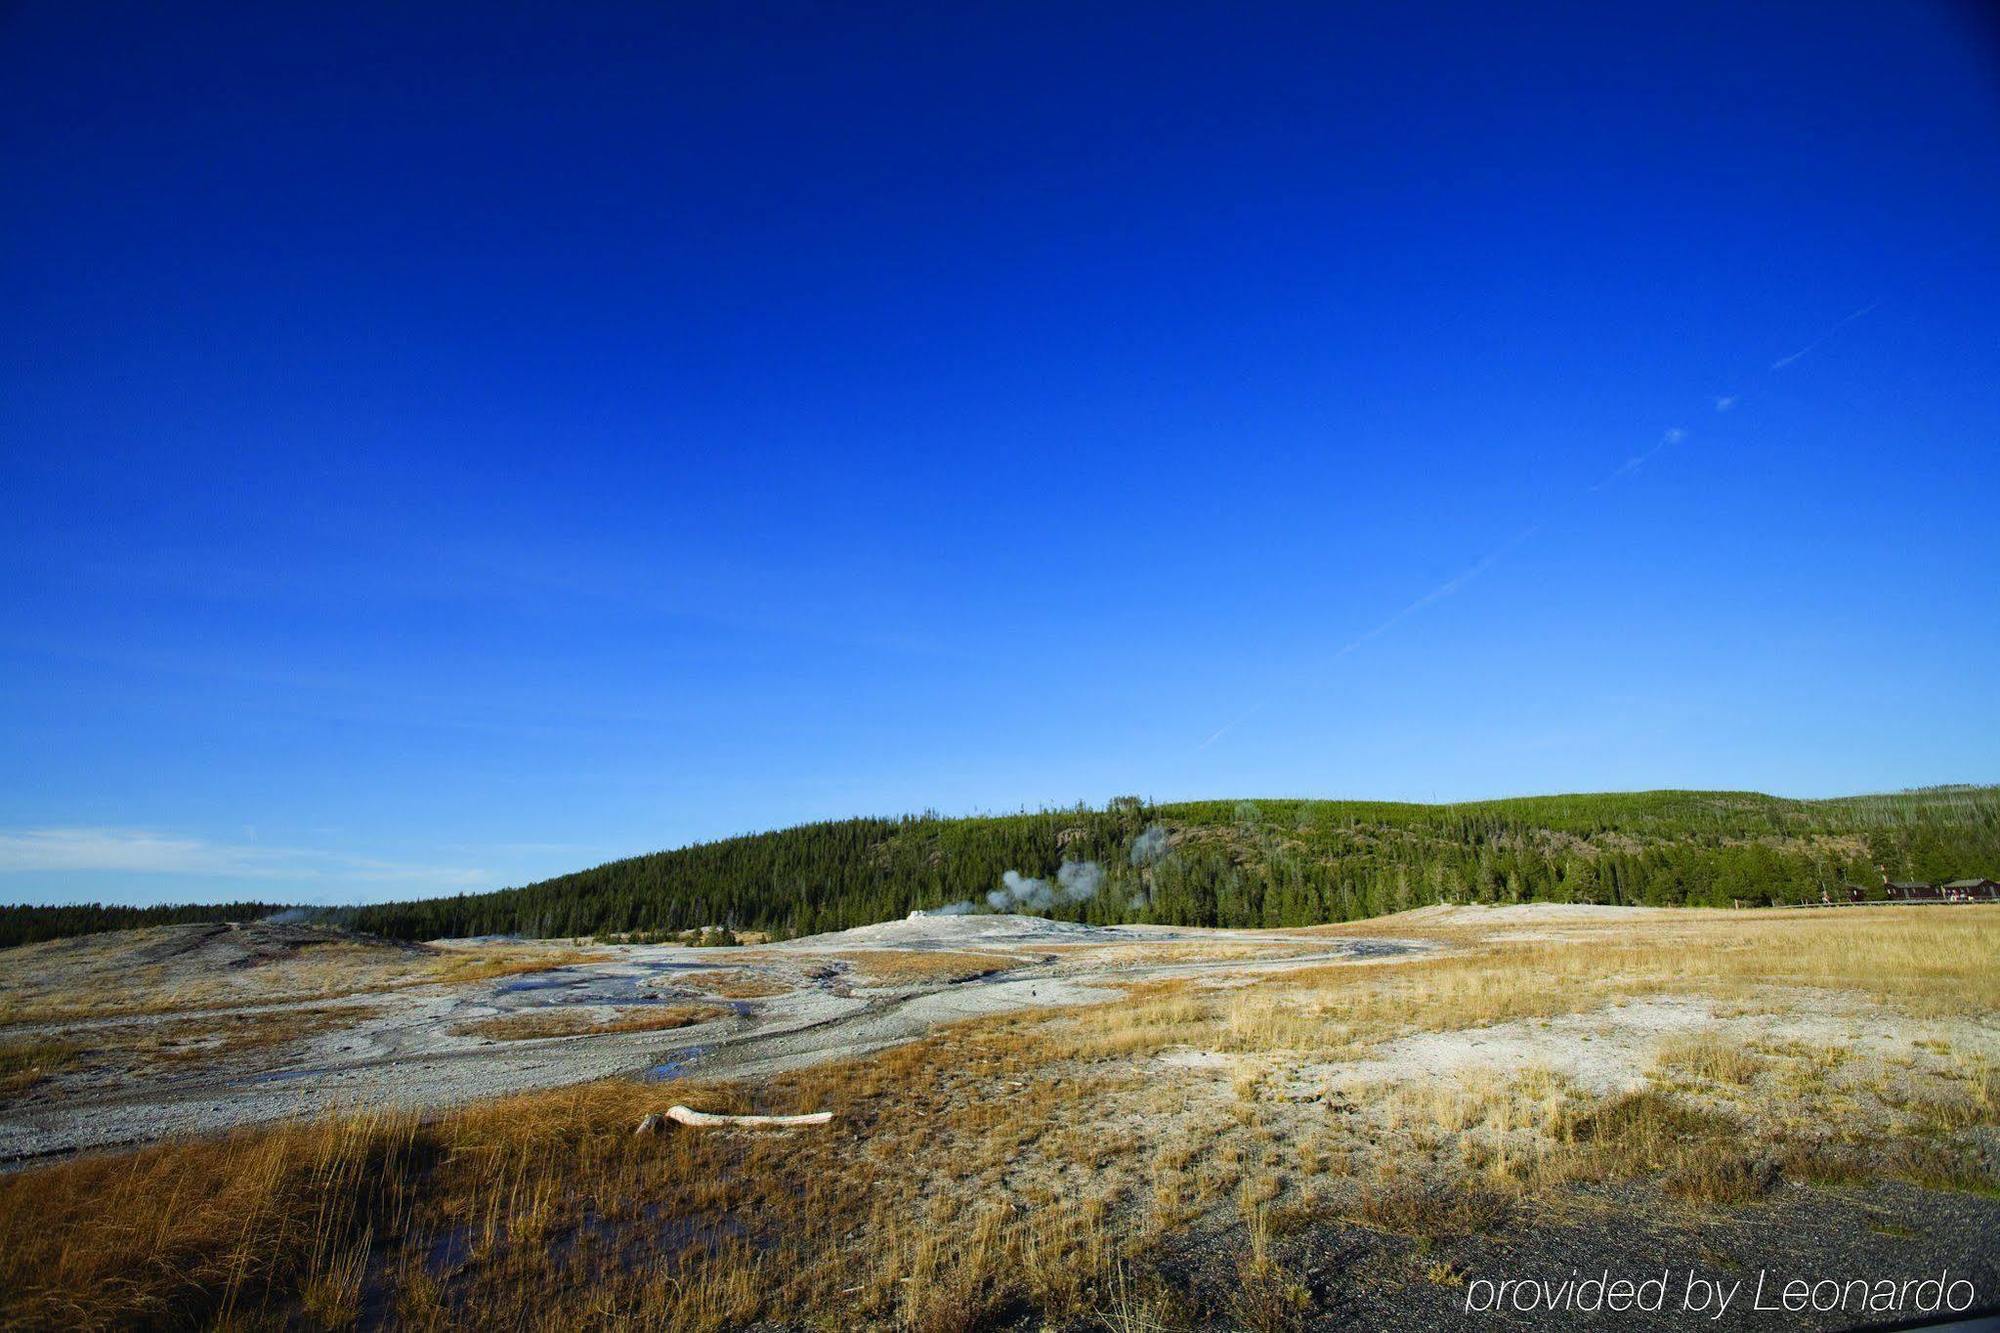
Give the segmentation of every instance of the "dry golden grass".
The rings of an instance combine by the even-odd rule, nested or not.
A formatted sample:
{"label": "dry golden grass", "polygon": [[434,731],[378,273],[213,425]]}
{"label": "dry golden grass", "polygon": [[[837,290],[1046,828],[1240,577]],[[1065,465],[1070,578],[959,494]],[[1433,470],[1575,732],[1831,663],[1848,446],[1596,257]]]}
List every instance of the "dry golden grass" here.
{"label": "dry golden grass", "polygon": [[688,988],[705,994],[727,999],[752,999],[765,998],[788,993],[798,987],[743,968],[723,972],[686,974],[681,981]]}
{"label": "dry golden grass", "polygon": [[[1240,989],[1205,995],[1180,982],[1133,989],[1134,1002],[1092,1019],[1083,1041],[1102,1053],[1136,1054],[1184,1044],[1229,1051],[1346,1054],[1395,1037],[1586,1012],[1620,1001],[1664,994],[1733,1002],[1751,1013],[1792,1006],[1807,992],[1842,993],[1900,1015],[1921,1018],[2000,1009],[2000,910],[1925,911],[1882,909],[1819,914],[1706,912],[1661,914],[1630,922],[1564,923],[1565,938],[1506,939],[1458,925],[1455,951],[1382,965],[1337,964],[1279,972]],[[1323,934],[1404,934],[1378,922],[1327,928]]]}
{"label": "dry golden grass", "polygon": [[1299,1326],[1311,1308],[1311,1294],[1271,1256],[1272,1229],[1268,1212],[1259,1205],[1247,1211],[1248,1251],[1239,1263],[1236,1286],[1229,1312],[1237,1324],[1256,1333],[1279,1333]]}
{"label": "dry golden grass", "polygon": [[73,1022],[104,1018],[138,1018],[277,1004],[319,1002],[421,982],[411,976],[427,960],[400,956],[389,962],[374,951],[327,946],[309,955],[252,968],[234,969],[196,978],[183,978],[164,965],[52,974],[0,986],[0,1026]]}
{"label": "dry golden grass", "polygon": [[1008,970],[1021,965],[1024,959],[1009,954],[916,950],[866,950],[830,955],[848,964],[856,983],[872,987],[897,987],[952,984]]}
{"label": "dry golden grass", "polygon": [[91,1327],[220,1323],[251,1318],[276,1296],[352,1316],[355,1272],[368,1243],[367,1227],[392,1228],[405,1218],[413,1155],[421,1150],[414,1118],[365,1117],[309,1123],[195,1143],[169,1143],[121,1156],[88,1159],[0,1180],[0,1300],[0,1322],[29,1327]]}
{"label": "dry golden grass", "polygon": [[533,944],[427,949],[402,948],[364,940],[338,939],[315,943],[287,957],[190,976],[172,963],[131,963],[120,950],[115,935],[100,937],[102,957],[40,944],[13,950],[8,973],[0,978],[0,1027],[177,1014],[282,1004],[313,1004],[351,996],[433,985],[458,985],[549,970],[605,957],[601,951]]}
{"label": "dry golden grass", "polygon": [[1490,1187],[1393,1176],[1386,1181],[1363,1186],[1354,1213],[1357,1220],[1375,1228],[1428,1239],[1482,1233],[1496,1228],[1508,1217],[1510,1197]]}
{"label": "dry golden grass", "polygon": [[368,1005],[344,1005],[335,1007],[299,1008],[197,1016],[119,1029],[99,1029],[92,1039],[99,1052],[139,1056],[148,1060],[176,1063],[225,1060],[245,1053],[268,1050],[332,1030],[346,1028],[379,1016],[381,1009]]}
{"label": "dry golden grass", "polygon": [[1507,990],[1555,989],[1583,981],[1599,995],[1615,989],[1622,998],[1665,991],[1725,998],[1773,988],[1853,992],[1913,1015],[1956,1014],[2000,1004],[2000,909],[1983,907],[1920,909],[1885,907],[1823,912],[1693,910],[1650,913],[1633,918],[1560,918],[1532,929],[1515,924],[1478,925],[1477,913],[1459,915],[1434,928],[1394,917],[1313,929],[1314,935],[1393,936],[1417,933],[1455,945],[1472,957],[1438,961],[1442,965],[1504,958],[1507,976],[1491,977]]}
{"label": "dry golden grass", "polygon": [[454,1027],[454,1033],[505,1041],[674,1030],[728,1015],[728,1010],[719,1006],[693,1004],[666,1006],[649,1006],[629,1011],[608,1019],[587,1008],[547,1007],[482,1019]]}
{"label": "dry golden grass", "polygon": [[420,976],[412,978],[404,984],[440,983],[452,985],[542,972],[603,959],[608,955],[602,950],[524,946],[480,946],[472,949],[449,949],[430,961]]}
{"label": "dry golden grass", "polygon": [[[1148,1327],[1195,1321],[1279,1329],[1310,1313],[1310,1295],[1278,1261],[1278,1238],[1305,1226],[1346,1223],[1430,1240],[1525,1224],[1581,1183],[1627,1182],[1682,1210],[1737,1208],[1778,1181],[1910,1180],[1930,1188],[1996,1189],[1966,1138],[2000,1122],[2000,1084],[1987,1057],[1954,1041],[1947,1016],[1994,999],[2000,917],[1971,912],[1656,916],[1622,927],[1565,927],[1562,939],[1499,939],[1467,932],[1448,956],[1272,975],[1232,990],[1153,982],[1106,1006],[975,1020],[883,1053],[743,1085],[606,1083],[485,1103],[420,1124],[394,1119],[319,1122],[58,1165],[0,1178],[0,1324],[347,1322],[364,1300],[409,1325],[718,1328],[774,1319],[842,1327],[966,1328],[999,1318]],[[1912,1039],[1895,1060],[1876,1062],[1818,1042],[1769,1040],[1743,1050],[1704,1036],[1656,1043],[1633,1058],[1643,1090],[1598,1098],[1546,1068],[1295,1087],[1299,1068],[1332,1068],[1407,1034],[1597,1011],[1610,1002],[1651,995],[1695,995],[1744,1021],[1822,1009],[1831,996]],[[1218,1307],[1191,1313],[1147,1273],[1154,1247],[1195,1225],[1237,1247],[1235,1282]],[[834,1111],[827,1128],[781,1134],[682,1130],[636,1139],[634,1123],[671,1100],[722,1112]],[[1183,1047],[1211,1053],[1206,1063],[1166,1071],[1150,1058]],[[1451,1283],[1457,1271],[1431,1258],[1396,1279]]]}
{"label": "dry golden grass", "polygon": [[132,1077],[163,1071],[178,1071],[197,1063],[221,1068],[248,1055],[262,1053],[376,1017],[380,1011],[370,1006],[347,1005],[332,1007],[201,1013],[182,1018],[101,1026],[90,1031],[88,1038],[26,1039],[0,1045],[0,1097],[17,1096],[63,1070],[71,1067]]}
{"label": "dry golden grass", "polygon": [[1324,953],[1326,943],[1305,938],[1283,942],[1266,939],[1242,943],[1220,938],[1208,941],[1127,943],[1114,945],[1090,944],[1040,946],[1040,950],[1066,960],[1086,960],[1093,968],[1262,961]]}
{"label": "dry golden grass", "polygon": [[1661,1044],[1655,1062],[1663,1070],[1701,1082],[1726,1084],[1740,1087],[1750,1084],[1762,1066],[1762,1062],[1755,1054],[1738,1044],[1707,1033],[1673,1038]]}
{"label": "dry golden grass", "polygon": [[16,1097],[42,1082],[74,1059],[78,1049],[73,1042],[54,1039],[38,1039],[0,1043],[0,1101]]}
{"label": "dry golden grass", "polygon": [[1007,1037],[953,1034],[865,1061],[806,1071],[761,1091],[679,1084],[670,1098],[724,1111],[833,1109],[833,1128],[789,1135],[678,1130],[661,1138],[634,1138],[632,1125],[670,1099],[660,1087],[614,1082],[490,1103],[421,1126],[405,1119],[337,1120],[151,1148],[126,1157],[70,1162],[0,1180],[0,1322],[96,1325],[136,1322],[270,1322],[302,1309],[326,1324],[350,1320],[365,1290],[385,1290],[400,1319],[418,1324],[578,1326],[607,1314],[647,1327],[725,1327],[771,1313],[820,1311],[830,1319],[941,1329],[966,1327],[1012,1301],[1078,1311],[1117,1255],[1108,1226],[1110,1200],[1020,1176],[1025,1162],[1047,1173],[1079,1159],[1103,1126],[1053,1127],[1068,1094],[1043,1086],[1005,1106],[969,1095],[983,1081],[1016,1069]]}
{"label": "dry golden grass", "polygon": [[[1813,1014],[1835,999],[1879,1025],[1976,1012],[2000,992],[2000,914],[1887,911],[1818,915],[1669,914],[1628,923],[1564,922],[1562,938],[1500,938],[1460,928],[1452,953],[1380,966],[1311,968],[1275,975],[1234,990],[1206,991],[1181,981],[1131,988],[1128,1003],[1050,1019],[1042,1039],[1068,1059],[1131,1059],[1192,1047],[1229,1058],[1227,1085],[1239,1103],[1271,1103],[1284,1083],[1268,1076],[1300,1064],[1340,1066],[1399,1038],[1513,1022],[1537,1024],[1646,996],[1691,996],[1743,1018]],[[1869,1101],[1842,1071],[1844,1046],[1747,1049],[1709,1033],[1657,1042],[1649,1057],[1659,1089],[1600,1103],[1545,1070],[1413,1080],[1355,1090],[1362,1132],[1332,1143],[1313,1133],[1285,1130],[1307,1177],[1360,1156],[1394,1168],[1396,1183],[1346,1198],[1334,1215],[1425,1235],[1462,1224],[1423,1205],[1477,1189],[1528,1193],[1582,1182],[1655,1178],[1666,1197],[1691,1206],[1724,1206],[1755,1198],[1770,1187],[1786,1154],[1798,1170],[1989,1190],[1997,1185],[1959,1132],[2000,1122],[2000,1085],[1990,1064],[1938,1045],[1914,1048],[1926,1058]],[[1373,923],[1344,933],[1408,934],[1409,926]]]}

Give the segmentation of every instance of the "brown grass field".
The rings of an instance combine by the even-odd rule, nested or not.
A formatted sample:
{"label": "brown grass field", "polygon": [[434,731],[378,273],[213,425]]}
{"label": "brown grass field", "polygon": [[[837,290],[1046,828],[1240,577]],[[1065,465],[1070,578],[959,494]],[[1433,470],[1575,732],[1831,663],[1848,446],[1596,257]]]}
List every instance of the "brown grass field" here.
{"label": "brown grass field", "polygon": [[[1133,985],[1114,1003],[970,1020],[885,1052],[738,1084],[603,1082],[481,1104],[432,1117],[354,1114],[74,1160],[0,1177],[0,1322],[19,1327],[511,1327],[1282,1328],[1361,1319],[1382,1301],[1452,1300],[1482,1253],[1542,1232],[1599,1236],[1612,1254],[1631,1226],[1743,1249],[1774,1242],[1758,1220],[1828,1199],[1876,1217],[1868,1243],[1919,1232],[1932,1206],[2000,1208],[2000,1071],[1990,1019],[2000,1001],[2000,910],[1676,913],[1523,925],[1368,923],[1309,934],[1430,934],[1449,951],[1362,965],[1315,966],[1210,985],[1183,980]],[[672,1101],[722,1111],[834,1111],[830,1127],[778,1133],[685,1130],[635,1138],[635,1122]],[[0,1064],[3,1079],[57,1056],[25,1053]],[[953,976],[971,961],[931,956],[919,965]],[[1342,1258],[1325,1270],[1307,1257],[1331,1246]]]}
{"label": "brown grass field", "polygon": [[687,986],[706,995],[727,999],[761,999],[784,993],[792,987],[742,969],[731,969],[722,971],[691,973],[686,978]]}
{"label": "brown grass field", "polygon": [[255,1004],[292,1004],[329,1001],[362,994],[438,985],[454,985],[536,973],[602,958],[605,951],[544,944],[462,949],[395,949],[336,939],[314,944],[278,966],[249,967],[187,979],[167,963],[131,967],[124,957],[70,959],[72,941],[21,947],[9,961],[14,971],[0,990],[0,1026],[98,1019],[176,1015]]}
{"label": "brown grass field", "polygon": [[872,950],[832,955],[847,964],[856,983],[864,986],[887,987],[934,983],[953,984],[1007,970],[1020,965],[1021,959],[1001,954],[947,951]]}
{"label": "brown grass field", "polygon": [[592,1035],[669,1031],[707,1021],[728,1013],[723,1007],[704,1005],[675,1005],[628,1010],[606,1018],[586,1009],[551,1008],[491,1017],[463,1025],[456,1030],[463,1034],[505,1041]]}

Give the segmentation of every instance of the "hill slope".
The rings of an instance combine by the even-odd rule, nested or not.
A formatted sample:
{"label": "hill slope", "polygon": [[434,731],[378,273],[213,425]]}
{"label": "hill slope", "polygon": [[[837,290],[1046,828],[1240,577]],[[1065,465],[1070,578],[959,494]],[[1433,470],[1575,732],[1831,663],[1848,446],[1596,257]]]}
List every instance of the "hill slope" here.
{"label": "hill slope", "polygon": [[[1278,926],[1354,919],[1431,902],[1571,901],[1665,905],[1795,900],[1847,881],[1873,887],[1882,877],[1927,879],[2000,874],[2000,787],[1960,787],[1815,801],[1788,800],[1754,793],[1674,791],[1537,797],[1448,805],[1302,800],[1220,801],[1159,805],[1124,797],[1101,809],[1079,808],[1003,816],[864,818],[814,824],[629,858],[529,885],[485,893],[345,909],[331,915],[358,928],[401,939],[512,933],[541,936],[678,931],[721,923],[791,935],[850,928],[952,903],[976,910],[1013,870],[1024,909],[1098,923],[1145,920],[1187,925]],[[139,924],[247,918],[271,909],[240,903],[156,908],[0,908],[0,946]],[[1063,863],[1093,863],[1099,872],[1058,880]]]}
{"label": "hill slope", "polygon": [[[1147,920],[1189,925],[1276,926],[1354,919],[1434,901],[1574,901],[1668,905],[1796,899],[1846,881],[1876,886],[1883,866],[1893,879],[2000,873],[2000,787],[1951,787],[1880,796],[1801,802],[1752,793],[1662,792],[1539,797],[1450,805],[1298,800],[1222,801],[1153,806],[1127,797],[1105,807],[969,818],[857,819],[809,825],[626,859],[527,886],[492,893],[357,908],[347,918],[359,928],[404,938],[516,932],[535,936],[680,930],[720,923],[798,935],[865,924],[947,904],[982,906],[1009,870],[1044,882],[1051,915],[1092,922]],[[1088,861],[1103,872],[1088,900],[1070,902],[1056,878],[1063,863]]]}

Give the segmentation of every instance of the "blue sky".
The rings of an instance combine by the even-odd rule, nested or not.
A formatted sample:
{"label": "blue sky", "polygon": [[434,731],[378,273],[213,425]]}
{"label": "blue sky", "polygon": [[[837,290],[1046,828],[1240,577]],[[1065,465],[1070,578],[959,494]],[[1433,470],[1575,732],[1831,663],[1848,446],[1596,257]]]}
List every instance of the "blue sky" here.
{"label": "blue sky", "polygon": [[1688,785],[1815,795],[2000,778],[2000,266],[2000,45],[1972,7],[1863,5],[1466,7],[678,6],[87,7],[26,3],[0,16],[0,492],[0,900],[265,898],[334,901],[493,887],[690,840],[852,813],[999,810],[1115,795],[1441,798]]}

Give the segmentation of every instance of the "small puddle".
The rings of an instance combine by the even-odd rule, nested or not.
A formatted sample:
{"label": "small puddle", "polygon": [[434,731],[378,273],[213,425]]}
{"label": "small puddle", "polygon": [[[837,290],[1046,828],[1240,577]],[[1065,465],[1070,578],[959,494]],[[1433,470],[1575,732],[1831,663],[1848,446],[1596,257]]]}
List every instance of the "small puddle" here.
{"label": "small puddle", "polygon": [[545,975],[503,983],[496,988],[496,993],[505,994],[536,992],[581,987],[590,984],[587,978],[568,978],[551,975]]}
{"label": "small puddle", "polygon": [[706,1052],[707,1046],[696,1046],[675,1053],[671,1058],[646,1070],[640,1077],[642,1081],[651,1082],[670,1081],[683,1075],[691,1064]]}
{"label": "small puddle", "polygon": [[1395,956],[1418,952],[1414,946],[1396,941],[1354,940],[1346,951],[1351,957],[1370,958]]}
{"label": "small puddle", "polygon": [[538,975],[499,984],[494,991],[495,996],[517,995],[534,998],[533,1007],[555,1005],[604,1005],[625,1006],[663,1003],[666,997],[647,984],[652,975],[599,974],[564,971]]}

